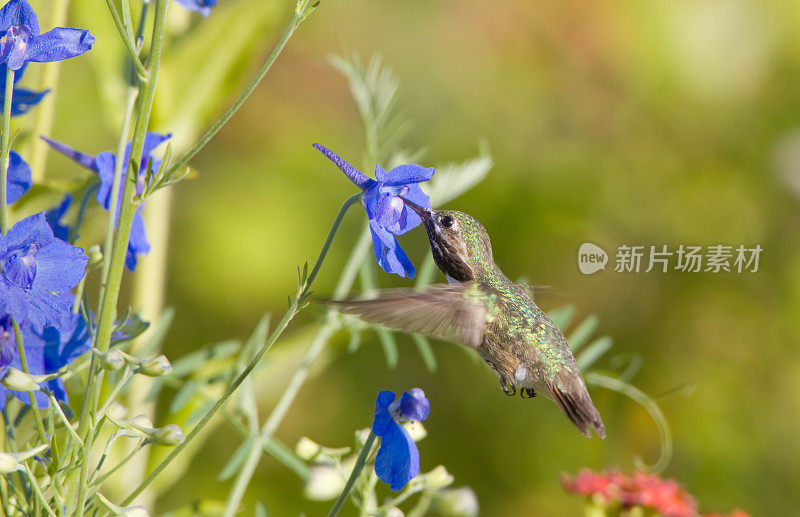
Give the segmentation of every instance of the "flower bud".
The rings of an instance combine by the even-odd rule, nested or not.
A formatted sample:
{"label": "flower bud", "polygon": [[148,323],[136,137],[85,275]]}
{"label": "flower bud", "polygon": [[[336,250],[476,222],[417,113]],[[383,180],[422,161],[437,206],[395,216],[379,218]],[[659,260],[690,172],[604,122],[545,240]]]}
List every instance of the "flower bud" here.
{"label": "flower bud", "polygon": [[0,474],[8,474],[16,471],[20,469],[21,467],[15,457],[11,454],[3,452],[0,452]]}
{"label": "flower bud", "polygon": [[479,505],[477,497],[474,491],[469,487],[464,487],[445,489],[438,492],[434,499],[434,507],[443,515],[447,517],[473,517],[479,515]]}
{"label": "flower bud", "polygon": [[305,497],[311,500],[320,501],[331,500],[338,496],[345,486],[345,481],[340,473],[333,466],[325,465],[312,466],[310,472],[310,476],[304,487],[304,491]]}
{"label": "flower bud", "polygon": [[92,245],[87,251],[88,260],[87,263],[87,268],[92,268],[98,265],[102,262],[103,258],[103,254],[101,249],[99,245]]}
{"label": "flower bud", "polygon": [[321,449],[320,445],[303,435],[298,441],[295,447],[295,451],[298,457],[306,461],[310,461],[312,459],[319,453]]}
{"label": "flower bud", "polygon": [[425,428],[421,422],[417,421],[407,421],[402,424],[408,433],[411,438],[414,442],[418,442],[423,439],[427,436],[427,432]]}
{"label": "flower bud", "polygon": [[388,509],[384,515],[387,517],[404,517],[404,514],[402,510],[401,510],[397,507],[393,507],[389,509]]}
{"label": "flower bud", "polygon": [[172,367],[165,355],[162,354],[158,356],[141,362],[137,372],[151,377],[156,377],[166,375],[172,371]]}
{"label": "flower bud", "polygon": [[108,371],[112,371],[120,369],[124,366],[126,361],[122,352],[116,349],[112,349],[105,354],[102,359],[102,366],[104,370]]}
{"label": "flower bud", "polygon": [[39,390],[40,388],[33,376],[25,373],[12,367],[9,367],[5,375],[0,383],[7,388],[14,391],[26,391],[30,392]]}
{"label": "flower bud", "polygon": [[368,428],[363,428],[365,429],[356,430],[355,433],[356,442],[359,449],[365,445],[371,431],[372,430]]}
{"label": "flower bud", "polygon": [[105,413],[111,418],[119,420],[124,419],[127,414],[128,409],[117,400],[113,400]]}
{"label": "flower bud", "polygon": [[151,438],[154,444],[168,446],[176,446],[180,444],[186,439],[180,427],[174,424],[170,424],[164,427],[156,429],[151,435]]}
{"label": "flower bud", "polygon": [[429,472],[424,475],[423,480],[426,487],[436,489],[445,487],[453,483],[454,477],[446,469],[443,465],[439,465]]}
{"label": "flower bud", "polygon": [[121,507],[111,502],[101,494],[97,492],[96,497],[115,515],[127,517],[149,517],[149,513],[147,509],[141,506]]}

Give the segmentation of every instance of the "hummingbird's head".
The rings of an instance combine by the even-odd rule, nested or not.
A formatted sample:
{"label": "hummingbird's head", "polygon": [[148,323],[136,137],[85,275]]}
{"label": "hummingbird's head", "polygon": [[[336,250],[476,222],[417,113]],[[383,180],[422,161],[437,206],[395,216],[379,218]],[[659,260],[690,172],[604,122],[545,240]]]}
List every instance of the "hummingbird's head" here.
{"label": "hummingbird's head", "polygon": [[458,211],[426,209],[403,198],[404,203],[417,213],[425,226],[433,256],[437,265],[444,274],[457,281],[464,282],[473,280],[482,273],[492,268],[493,260],[490,238],[482,225],[470,215]]}

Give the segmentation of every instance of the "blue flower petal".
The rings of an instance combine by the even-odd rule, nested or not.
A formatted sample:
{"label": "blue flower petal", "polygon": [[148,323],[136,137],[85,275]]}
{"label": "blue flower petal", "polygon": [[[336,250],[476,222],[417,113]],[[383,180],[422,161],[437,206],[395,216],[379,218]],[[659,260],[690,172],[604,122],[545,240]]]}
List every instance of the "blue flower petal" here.
{"label": "blue flower petal", "polygon": [[19,322],[29,321],[38,331],[46,325],[54,325],[69,311],[72,296],[69,292],[83,277],[87,258],[81,249],[54,238],[52,230],[46,221],[43,212],[17,222],[5,236],[0,236],[0,313],[10,314]]}
{"label": "blue flower petal", "polygon": [[377,436],[383,436],[386,431],[388,426],[392,421],[392,417],[389,410],[389,407],[396,397],[394,393],[390,391],[380,391],[376,400],[372,430],[372,432]]}
{"label": "blue flower petal", "polygon": [[[33,107],[41,102],[49,90],[39,91],[35,91],[22,88],[14,88],[13,93],[11,112],[11,116],[19,116],[26,113]],[[0,95],[0,100],[4,100],[4,90]],[[2,112],[2,108],[0,108],[0,112]]]}
{"label": "blue flower petal", "polygon": [[69,233],[69,227],[60,222],[62,218],[68,210],[72,202],[72,196],[68,193],[59,205],[45,212],[45,219],[50,226],[55,237],[64,241],[68,241]]}
{"label": "blue flower petal", "polygon": [[419,453],[416,445],[402,426],[393,421],[387,427],[386,431],[381,437],[381,444],[375,460],[375,472],[382,481],[390,485],[390,489],[396,491],[401,489],[419,473]]}
{"label": "blue flower petal", "polygon": [[376,223],[373,219],[369,221],[373,244],[373,249],[376,260],[383,270],[388,273],[395,273],[402,277],[414,278],[415,270],[413,265],[397,242],[396,237]]}
{"label": "blue flower petal", "polygon": [[413,183],[418,183],[430,180],[434,174],[434,168],[428,168],[414,164],[406,164],[394,168],[388,172],[379,171],[376,168],[376,179],[386,185],[395,186]]}
{"label": "blue flower petal", "polygon": [[28,2],[24,0],[10,0],[0,10],[0,32],[4,32],[13,26],[26,26],[34,36],[39,34],[39,28],[37,16],[35,12]]}
{"label": "blue flower petal", "polygon": [[126,265],[130,271],[134,271],[137,265],[139,256],[147,254],[151,247],[147,237],[144,218],[140,210],[137,210],[134,215],[128,247],[126,253]]}
{"label": "blue flower petal", "polygon": [[217,0],[176,0],[178,4],[182,5],[186,9],[200,13],[202,16],[207,17],[211,13],[211,9],[217,4]]}
{"label": "blue flower petal", "polygon": [[95,163],[95,159],[93,156],[79,152],[66,145],[43,136],[39,137],[52,147],[52,148],[77,162],[81,165],[98,173]]}
{"label": "blue flower petal", "polygon": [[45,33],[30,39],[27,50],[27,60],[35,62],[47,62],[60,61],[81,55],[91,49],[95,39],[87,30],[81,29],[57,27]]}
{"label": "blue flower petal", "polygon": [[[54,325],[49,326],[40,331],[34,330],[31,325],[25,324],[21,325],[27,361],[31,373],[37,375],[55,373],[90,349],[91,343],[87,327],[81,315],[69,312]],[[14,334],[9,317],[0,318],[0,333],[7,332],[9,337],[5,343],[0,343],[0,372],[4,373],[6,365],[22,370],[16,347]],[[59,401],[67,402],[67,395],[63,382],[60,378],[43,383],[42,386],[52,392]],[[47,407],[48,401],[45,393],[35,393],[37,406],[41,408]],[[10,393],[26,405],[30,403],[27,393],[11,391]],[[10,390],[0,386],[0,409],[5,402],[5,398]]]}
{"label": "blue flower petal", "polygon": [[78,284],[85,274],[85,267],[88,259],[83,250],[62,240],[54,238],[49,244],[39,249],[35,257],[37,266],[33,287],[50,292],[68,292]]}
{"label": "blue flower petal", "polygon": [[329,159],[356,185],[364,191],[374,185],[375,181],[362,173],[350,164],[333,152],[320,144],[316,143],[312,146],[319,151]]}
{"label": "blue flower petal", "polygon": [[28,191],[32,185],[32,176],[30,167],[17,152],[11,151],[9,155],[9,165],[7,175],[7,205],[14,203]]}
{"label": "blue flower petal", "polygon": [[429,402],[425,396],[424,391],[418,388],[414,388],[409,392],[404,392],[400,400],[399,409],[401,414],[410,420],[423,421],[428,417],[429,411]]}

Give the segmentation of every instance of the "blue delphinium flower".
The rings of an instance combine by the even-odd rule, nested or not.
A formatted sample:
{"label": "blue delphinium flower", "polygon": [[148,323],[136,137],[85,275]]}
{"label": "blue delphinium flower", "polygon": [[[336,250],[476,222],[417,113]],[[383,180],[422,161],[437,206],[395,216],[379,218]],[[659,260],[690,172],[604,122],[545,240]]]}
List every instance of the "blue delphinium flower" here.
{"label": "blue delphinium flower", "polygon": [[211,9],[216,6],[218,0],[176,0],[178,4],[182,5],[186,9],[200,13],[202,16],[207,17],[211,13]]}
{"label": "blue delphinium flower", "polygon": [[81,29],[57,27],[41,35],[36,14],[26,0],[11,0],[0,9],[0,34],[4,34],[0,39],[0,62],[6,63],[9,68],[16,71],[23,67],[26,62],[46,62],[59,61],[80,55],[90,50],[95,40],[93,36],[86,30]]}
{"label": "blue delphinium flower", "polygon": [[[21,69],[17,71],[14,77],[14,81],[15,85],[13,91],[11,110],[11,116],[19,116],[29,111],[32,107],[40,102],[50,90],[39,91],[39,92],[22,88],[17,88],[16,84],[22,77],[26,64]],[[7,66],[3,63],[0,67],[0,114],[4,108],[6,77]]]}
{"label": "blue delphinium flower", "polygon": [[56,238],[61,240],[68,241],[70,228],[67,226],[61,223],[61,220],[68,210],[72,202],[72,196],[68,193],[59,205],[50,209],[45,212],[45,219],[50,226]]}
{"label": "blue delphinium flower", "polygon": [[319,144],[313,146],[337,165],[353,183],[363,190],[362,203],[367,213],[372,237],[374,254],[378,263],[385,272],[397,274],[402,277],[414,278],[415,272],[414,266],[400,247],[395,237],[412,229],[420,224],[421,220],[415,212],[407,208],[400,196],[426,208],[430,208],[429,198],[421,189],[418,184],[431,179],[435,169],[413,164],[401,165],[387,172],[377,165],[375,170],[376,180],[371,179],[334,153]]}
{"label": "blue delphinium flower", "polygon": [[[39,332],[24,322],[21,326],[23,344],[30,374],[41,375],[55,373],[91,348],[91,342],[89,332],[82,316],[68,312],[56,326],[48,326]],[[22,369],[10,316],[0,316],[0,379],[5,374],[7,367]],[[42,386],[53,393],[58,400],[68,402],[66,391],[62,380],[58,378],[42,383]],[[4,406],[9,392],[25,404],[29,404],[30,400],[26,392],[9,390],[0,384],[0,409]],[[49,403],[45,393],[35,392],[37,406],[45,409]]]}
{"label": "blue delphinium flower", "polygon": [[82,249],[54,237],[43,212],[28,217],[16,223],[4,236],[0,234],[0,315],[10,315],[18,322],[29,321],[35,331],[41,331],[45,326],[58,324],[70,309],[73,297],[70,290],[76,286],[84,276],[87,258]]}
{"label": "blue delphinium flower", "polygon": [[401,423],[409,420],[420,421],[427,419],[429,411],[429,403],[423,391],[417,387],[408,392],[404,392],[398,400],[392,391],[380,391],[376,401],[372,433],[381,438],[380,446],[375,462],[375,472],[382,481],[389,484],[392,490],[400,490],[419,473],[419,454],[416,445]]}
{"label": "blue delphinium flower", "polygon": [[7,189],[6,193],[7,197],[6,204],[9,205],[15,202],[27,192],[32,187],[32,176],[30,167],[22,158],[19,154],[14,151],[10,151],[9,156],[9,165],[7,171]]}
{"label": "blue delphinium flower", "polygon": [[[42,137],[54,149],[74,160],[83,166],[97,173],[101,182],[97,195],[97,200],[106,210],[110,210],[116,155],[108,151],[93,156],[76,151],[62,143]],[[138,257],[149,252],[150,246],[147,236],[144,219],[141,211],[143,204],[137,208],[134,217],[126,257],[126,266],[132,271],[136,268]],[[142,194],[145,184],[145,177],[148,166],[153,170],[157,170],[161,163],[160,158],[150,155],[156,148],[171,137],[171,134],[161,134],[153,132],[148,132],[145,137],[140,168],[137,178],[137,194]],[[127,171],[123,168],[119,191],[116,217],[119,218],[119,208],[122,191]],[[130,162],[131,143],[129,142],[125,151],[124,163]]]}

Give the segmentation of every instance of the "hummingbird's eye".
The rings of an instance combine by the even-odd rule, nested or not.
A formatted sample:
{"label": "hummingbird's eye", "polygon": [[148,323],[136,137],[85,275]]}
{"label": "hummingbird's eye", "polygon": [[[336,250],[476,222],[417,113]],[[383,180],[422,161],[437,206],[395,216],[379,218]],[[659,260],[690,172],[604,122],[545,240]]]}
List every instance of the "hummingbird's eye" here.
{"label": "hummingbird's eye", "polygon": [[445,215],[440,219],[440,223],[442,227],[448,228],[452,226],[453,224],[453,218],[449,216]]}

